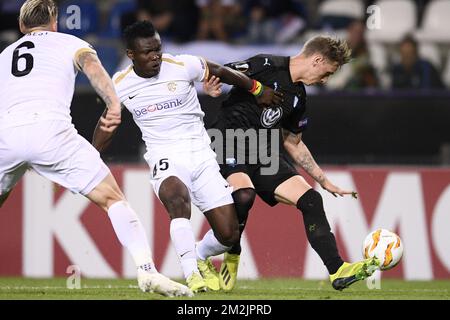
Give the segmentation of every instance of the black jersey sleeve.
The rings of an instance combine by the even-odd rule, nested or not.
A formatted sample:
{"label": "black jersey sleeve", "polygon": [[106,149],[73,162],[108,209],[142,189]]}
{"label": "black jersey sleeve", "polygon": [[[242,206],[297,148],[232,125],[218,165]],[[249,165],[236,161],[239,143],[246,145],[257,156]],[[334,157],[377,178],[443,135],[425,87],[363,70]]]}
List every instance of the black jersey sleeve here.
{"label": "black jersey sleeve", "polygon": [[303,108],[298,108],[293,112],[288,116],[290,117],[285,118],[281,124],[281,127],[295,134],[297,134],[303,132],[307,127],[308,123],[308,119],[305,115],[305,109]]}
{"label": "black jersey sleeve", "polygon": [[246,60],[228,63],[224,65],[235,70],[242,72],[248,76],[252,78],[265,71],[266,71],[274,65],[267,61],[271,61],[271,56],[267,55],[257,55]]}

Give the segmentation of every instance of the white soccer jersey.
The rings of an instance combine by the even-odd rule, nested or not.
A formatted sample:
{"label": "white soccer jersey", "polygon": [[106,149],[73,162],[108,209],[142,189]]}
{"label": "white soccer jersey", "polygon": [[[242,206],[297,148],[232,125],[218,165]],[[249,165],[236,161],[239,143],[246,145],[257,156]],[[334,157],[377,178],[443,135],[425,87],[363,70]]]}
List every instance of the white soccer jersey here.
{"label": "white soccer jersey", "polygon": [[25,35],[17,41],[6,48],[0,55],[0,127],[2,128],[32,123],[38,120],[60,120],[71,121],[70,107],[74,91],[75,79],[78,69],[74,62],[78,55],[85,51],[95,52],[88,43],[74,36],[57,32],[43,31],[37,31]]}
{"label": "white soccer jersey", "polygon": [[123,104],[132,114],[134,120],[141,130],[143,139],[149,151],[155,147],[162,148],[175,144],[191,149],[203,148],[211,142],[204,127],[203,118],[204,114],[201,108],[193,82],[202,81],[208,74],[208,68],[204,59],[196,56],[184,55],[173,56],[168,54],[163,54],[161,67],[158,75],[151,78],[141,78],[134,71],[132,65],[125,70],[114,75],[113,79],[120,99]]}

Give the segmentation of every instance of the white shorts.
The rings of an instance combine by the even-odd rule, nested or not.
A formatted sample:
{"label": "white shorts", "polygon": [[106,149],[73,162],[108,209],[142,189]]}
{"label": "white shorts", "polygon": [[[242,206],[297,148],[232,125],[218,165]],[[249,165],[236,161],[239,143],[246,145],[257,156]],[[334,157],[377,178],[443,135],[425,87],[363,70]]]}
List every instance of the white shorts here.
{"label": "white shorts", "polygon": [[215,154],[207,144],[203,150],[195,151],[184,151],[174,148],[165,151],[157,150],[147,153],[145,157],[150,167],[150,181],[156,194],[159,199],[159,190],[163,181],[170,176],[174,176],[180,179],[186,186],[189,192],[192,203],[200,209],[203,213],[215,208],[234,203],[231,194],[232,188],[220,173],[220,169],[217,163]]}
{"label": "white shorts", "polygon": [[34,169],[37,173],[75,193],[86,195],[92,191],[110,172],[109,168],[104,164],[98,152],[89,142],[79,135],[71,123],[64,121],[56,121],[48,120],[26,125],[0,130],[0,195],[9,192],[19,180],[29,167]]}

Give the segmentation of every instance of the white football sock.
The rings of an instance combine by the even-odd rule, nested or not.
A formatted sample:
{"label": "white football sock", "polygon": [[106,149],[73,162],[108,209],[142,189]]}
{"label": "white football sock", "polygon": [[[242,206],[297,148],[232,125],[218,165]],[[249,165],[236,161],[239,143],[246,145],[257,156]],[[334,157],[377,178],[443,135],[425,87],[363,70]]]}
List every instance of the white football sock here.
{"label": "white football sock", "polygon": [[170,234],[172,242],[174,246],[182,267],[184,275],[186,279],[194,272],[200,273],[199,272],[197,265],[196,255],[195,250],[195,240],[191,224],[189,219],[183,218],[177,218],[171,220],[170,227]]}
{"label": "white football sock", "polygon": [[204,236],[202,240],[197,244],[196,249],[197,257],[202,260],[204,260],[211,256],[215,256],[226,252],[231,249],[231,247],[225,246],[218,241],[214,234],[211,228]]}
{"label": "white football sock", "polygon": [[111,205],[108,210],[108,214],[116,234],[121,244],[128,249],[137,267],[149,272],[157,272],[152,257],[152,253],[143,227],[137,215],[126,201],[119,201]]}

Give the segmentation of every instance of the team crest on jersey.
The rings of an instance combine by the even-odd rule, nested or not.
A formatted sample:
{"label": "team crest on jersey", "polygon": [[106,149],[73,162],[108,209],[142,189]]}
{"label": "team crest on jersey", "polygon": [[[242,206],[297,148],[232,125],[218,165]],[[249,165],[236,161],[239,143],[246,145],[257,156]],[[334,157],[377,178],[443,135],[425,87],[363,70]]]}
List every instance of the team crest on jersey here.
{"label": "team crest on jersey", "polygon": [[168,86],[168,90],[171,92],[172,92],[176,91],[177,87],[177,84],[174,82],[169,82],[167,86]]}
{"label": "team crest on jersey", "polygon": [[264,128],[270,128],[274,126],[281,118],[283,114],[283,110],[280,106],[276,108],[269,108],[265,109],[261,115],[261,123]]}

